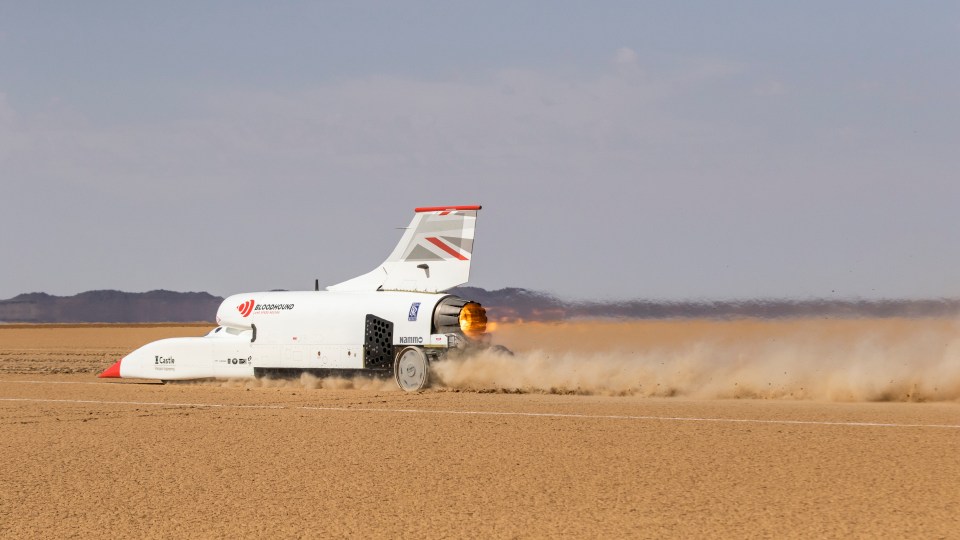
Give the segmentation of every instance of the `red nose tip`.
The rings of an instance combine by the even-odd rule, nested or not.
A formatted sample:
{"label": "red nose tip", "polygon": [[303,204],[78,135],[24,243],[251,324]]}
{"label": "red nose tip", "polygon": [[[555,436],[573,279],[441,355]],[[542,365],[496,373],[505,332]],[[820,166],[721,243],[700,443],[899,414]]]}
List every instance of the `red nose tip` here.
{"label": "red nose tip", "polygon": [[120,369],[122,360],[119,360],[114,364],[110,367],[97,376],[100,378],[121,378]]}

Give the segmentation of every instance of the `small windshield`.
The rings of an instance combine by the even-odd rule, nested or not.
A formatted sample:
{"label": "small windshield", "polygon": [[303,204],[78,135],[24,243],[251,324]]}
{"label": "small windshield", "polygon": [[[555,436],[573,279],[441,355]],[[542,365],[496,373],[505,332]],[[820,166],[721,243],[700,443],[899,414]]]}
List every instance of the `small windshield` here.
{"label": "small windshield", "polygon": [[222,337],[228,335],[238,336],[247,330],[230,327],[218,326],[207,334],[208,337]]}

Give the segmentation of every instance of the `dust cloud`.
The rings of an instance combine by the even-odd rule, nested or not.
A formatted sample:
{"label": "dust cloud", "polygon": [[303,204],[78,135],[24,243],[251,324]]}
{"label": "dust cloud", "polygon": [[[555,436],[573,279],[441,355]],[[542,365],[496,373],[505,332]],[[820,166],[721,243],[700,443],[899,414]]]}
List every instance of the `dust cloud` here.
{"label": "dust cloud", "polygon": [[[513,349],[513,356],[491,351],[433,363],[431,377],[433,391],[504,392],[663,397],[679,396],[703,399],[774,399],[854,402],[867,401],[960,401],[960,323],[951,319],[892,319],[694,320],[610,321],[590,320],[555,323],[527,323],[501,324],[493,336],[495,342]],[[180,384],[208,384],[236,388],[349,389],[400,392],[392,377],[319,377],[304,373],[297,378],[283,379],[268,378],[186,382]]]}
{"label": "dust cloud", "polygon": [[944,401],[960,399],[960,326],[951,320],[888,320],[712,321],[584,322],[516,325],[502,338],[518,352],[513,356],[485,352],[465,359],[441,361],[433,364],[434,386],[471,391],[506,391],[664,397],[786,399],[837,401]]}

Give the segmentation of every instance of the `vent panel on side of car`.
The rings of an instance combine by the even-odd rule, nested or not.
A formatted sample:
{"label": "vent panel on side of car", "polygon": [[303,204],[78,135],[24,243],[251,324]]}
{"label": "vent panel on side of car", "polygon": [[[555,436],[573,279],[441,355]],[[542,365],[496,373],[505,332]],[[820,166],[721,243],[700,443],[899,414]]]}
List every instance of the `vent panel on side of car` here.
{"label": "vent panel on side of car", "polygon": [[364,367],[368,369],[391,369],[393,360],[393,322],[371,315],[367,313],[365,322]]}

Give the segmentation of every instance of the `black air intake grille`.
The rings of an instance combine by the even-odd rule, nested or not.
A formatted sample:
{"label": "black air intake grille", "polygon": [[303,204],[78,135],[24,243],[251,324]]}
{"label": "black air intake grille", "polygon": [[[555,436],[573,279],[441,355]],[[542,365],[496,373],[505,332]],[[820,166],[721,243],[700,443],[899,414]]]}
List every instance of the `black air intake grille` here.
{"label": "black air intake grille", "polygon": [[391,369],[393,360],[393,322],[368,314],[365,321],[364,367],[368,369]]}

